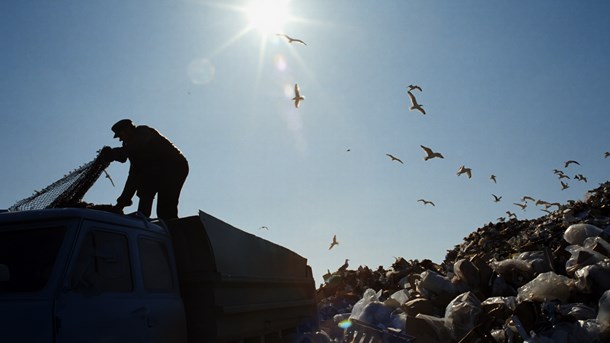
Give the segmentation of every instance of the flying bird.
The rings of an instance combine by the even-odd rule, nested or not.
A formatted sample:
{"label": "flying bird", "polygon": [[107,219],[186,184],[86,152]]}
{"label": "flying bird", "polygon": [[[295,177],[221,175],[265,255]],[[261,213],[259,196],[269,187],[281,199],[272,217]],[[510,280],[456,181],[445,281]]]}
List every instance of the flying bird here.
{"label": "flying bird", "polygon": [[610,152],[606,151],[604,154],[604,158],[606,158],[610,156]]}
{"label": "flying bird", "polygon": [[289,36],[286,34],[278,33],[277,36],[281,36],[286,38],[289,43],[291,43],[295,42],[300,43],[304,45],[308,45],[305,42],[300,39],[293,38]]}
{"label": "flying bird", "polygon": [[410,85],[408,86],[409,90],[410,91],[415,90],[415,89],[420,91],[421,92],[422,90],[420,86],[416,85]]}
{"label": "flying bird", "polygon": [[267,226],[262,226],[258,229],[261,230],[262,229],[269,230]]}
{"label": "flying bird", "polygon": [[525,210],[525,209],[527,206],[527,204],[516,203],[512,203],[517,206],[519,206],[524,212]]}
{"label": "flying bird", "polygon": [[497,196],[494,194],[491,195],[494,197],[494,201],[497,202],[499,202],[501,200],[502,196]]}
{"label": "flying bird", "polygon": [[457,174],[459,176],[463,174],[465,174],[469,177],[467,178],[471,178],[471,168],[467,168],[463,165],[458,169]]}
{"label": "flying bird", "polygon": [[424,116],[426,113],[424,109],[423,110],[423,105],[420,105],[417,101],[414,95],[409,91],[408,90],[408,95],[411,101],[411,105],[410,110],[417,110],[421,112]]}
{"label": "flying bird", "polygon": [[521,199],[522,202],[527,202],[529,200],[533,202],[536,200],[530,196],[526,196],[528,195],[524,196]]}
{"label": "flying bird", "polygon": [[338,240],[337,242],[336,234],[335,236],[334,234],[333,239],[328,249],[329,250],[331,250],[334,246],[339,244]]}
{"label": "flying bird", "polygon": [[422,202],[425,205],[429,204],[433,206],[435,206],[435,204],[431,201],[430,201],[423,199],[419,199],[418,202]]}
{"label": "flying bird", "polygon": [[559,208],[560,210],[560,206],[562,206],[557,202],[553,202],[555,203],[548,203],[544,205],[546,209],[551,208],[549,207],[556,206],[558,210]]}
{"label": "flying bird", "polygon": [[386,154],[386,156],[391,157],[389,158],[393,161],[401,162],[399,163],[404,164],[403,161],[396,157],[390,154]]}
{"label": "flying bird", "polygon": [[568,184],[563,182],[564,181],[560,181],[562,189],[561,187],[561,190],[564,190],[570,187],[569,186]]}
{"label": "flying bird", "polygon": [[543,211],[548,214],[552,214],[552,212],[546,209],[541,209],[539,210]]}
{"label": "flying bird", "polygon": [[585,177],[581,174],[576,174],[574,177],[575,180],[579,180],[585,182],[585,183],[587,182],[587,178]]}
{"label": "flying bird", "polygon": [[507,214],[509,218],[515,218],[515,219],[517,218],[515,213],[514,213],[510,211],[506,211],[505,213]]}
{"label": "flying bird", "polygon": [[111,177],[108,172],[104,169],[103,170],[104,173],[106,178],[108,178],[111,183],[114,188],[115,186],[115,185]]}
{"label": "flying bird", "polygon": [[295,95],[292,99],[294,102],[295,108],[299,108],[300,101],[304,100],[306,98],[300,94],[300,90],[298,84],[295,83],[294,89],[294,93]]}
{"label": "flying bird", "polygon": [[536,200],[535,204],[536,206],[541,205],[548,205],[549,203],[543,200],[539,199],[540,200]]}
{"label": "flying bird", "polygon": [[570,179],[570,177],[565,174],[561,173],[557,174],[559,179],[562,180],[560,179],[564,178]]}
{"label": "flying bird", "polygon": [[571,164],[573,163],[574,164],[580,165],[577,161],[571,160],[569,160],[565,162],[564,165],[566,168]]}
{"label": "flying bird", "polygon": [[496,177],[493,173],[490,177],[491,180],[495,183],[497,183]]}
{"label": "flying bird", "polygon": [[443,155],[437,152],[433,152],[432,149],[422,145],[419,146],[426,152],[427,156],[424,157],[425,162],[426,161],[428,160],[436,157],[440,158],[444,158]]}

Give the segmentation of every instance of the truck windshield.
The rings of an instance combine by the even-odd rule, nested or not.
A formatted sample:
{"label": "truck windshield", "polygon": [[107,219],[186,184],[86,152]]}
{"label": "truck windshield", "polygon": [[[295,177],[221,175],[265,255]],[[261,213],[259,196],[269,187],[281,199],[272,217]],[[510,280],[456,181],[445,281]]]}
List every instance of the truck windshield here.
{"label": "truck windshield", "polygon": [[0,231],[0,293],[27,292],[35,292],[44,288],[48,281],[59,250],[66,232],[66,227],[55,226],[4,231]]}

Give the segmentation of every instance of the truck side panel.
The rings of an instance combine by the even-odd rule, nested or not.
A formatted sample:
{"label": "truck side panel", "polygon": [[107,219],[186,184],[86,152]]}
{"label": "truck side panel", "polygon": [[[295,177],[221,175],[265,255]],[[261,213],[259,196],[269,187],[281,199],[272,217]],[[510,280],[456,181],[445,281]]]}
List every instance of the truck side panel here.
{"label": "truck side panel", "polygon": [[315,317],[314,280],[306,259],[285,248],[236,228],[201,211],[199,216],[188,217],[168,222],[175,250],[181,290],[186,310],[189,342],[203,342],[212,340],[226,342],[252,337],[273,334],[281,335],[293,332],[299,327],[311,327],[316,325]]}

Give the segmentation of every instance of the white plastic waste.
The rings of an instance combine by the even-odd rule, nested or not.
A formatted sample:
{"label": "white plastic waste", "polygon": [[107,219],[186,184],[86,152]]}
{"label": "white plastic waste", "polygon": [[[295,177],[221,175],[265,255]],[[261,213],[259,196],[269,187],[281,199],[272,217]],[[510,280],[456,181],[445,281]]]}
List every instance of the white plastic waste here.
{"label": "white plastic waste", "polygon": [[603,230],[595,226],[590,224],[579,223],[577,224],[573,224],[568,227],[564,233],[564,238],[569,244],[576,245],[582,245],[585,239],[589,237],[594,237],[598,236],[602,234]]}

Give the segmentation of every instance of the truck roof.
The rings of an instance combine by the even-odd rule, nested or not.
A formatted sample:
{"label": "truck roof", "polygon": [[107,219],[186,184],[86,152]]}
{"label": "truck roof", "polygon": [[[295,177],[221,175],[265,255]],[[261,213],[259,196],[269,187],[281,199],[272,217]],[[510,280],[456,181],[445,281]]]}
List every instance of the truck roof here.
{"label": "truck roof", "polygon": [[119,225],[123,225],[140,229],[152,231],[158,233],[168,233],[165,229],[153,223],[147,218],[136,213],[132,214],[124,215],[98,210],[81,208],[55,208],[51,209],[33,210],[9,212],[0,212],[0,224],[8,224],[47,220],[74,219],[84,219],[108,222]]}

